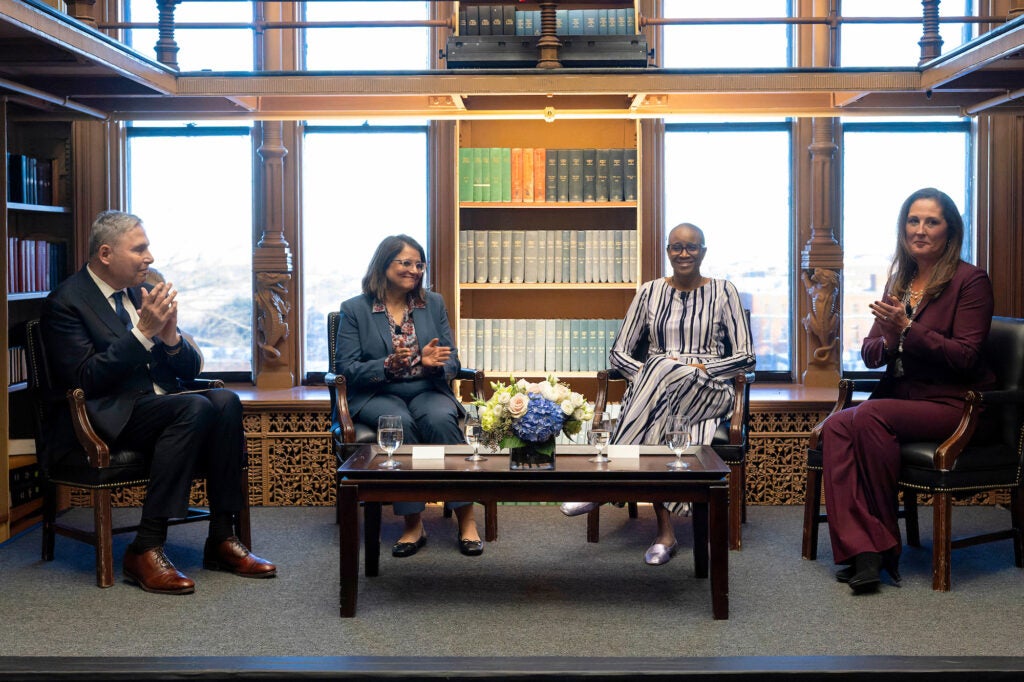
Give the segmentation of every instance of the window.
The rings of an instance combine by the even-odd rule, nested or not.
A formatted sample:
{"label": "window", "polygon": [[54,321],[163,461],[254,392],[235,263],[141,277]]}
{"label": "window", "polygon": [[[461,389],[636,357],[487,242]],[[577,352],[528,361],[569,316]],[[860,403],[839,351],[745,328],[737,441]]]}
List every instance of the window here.
{"label": "window", "polygon": [[[309,70],[421,70],[429,68],[429,33],[427,27],[361,27],[357,28],[308,28],[305,32],[305,68]],[[306,21],[409,20],[428,18],[428,3],[403,1],[340,2],[318,1],[305,3]]]}
{"label": "window", "polygon": [[843,123],[843,206],[842,225],[844,260],[843,287],[842,369],[846,372],[867,371],[860,357],[861,342],[873,323],[868,304],[881,296],[889,265],[893,258],[897,235],[896,219],[903,201],[913,192],[923,187],[935,187],[949,194],[963,214],[965,225],[965,259],[973,261],[975,241],[970,198],[970,125],[968,121],[904,121],[874,122],[853,120]]}
{"label": "window", "polygon": [[232,380],[248,380],[252,370],[252,310],[253,186],[250,129],[246,127],[220,127],[173,124],[164,126],[133,126],[128,128],[128,210],[143,220],[155,259],[154,266],[179,291],[179,327],[193,335],[204,356],[204,372]]}
{"label": "window", "polygon": [[[917,22],[888,24],[868,23],[843,23],[841,30],[841,51],[840,64],[845,67],[896,66],[916,66],[919,62],[921,53],[919,43],[922,36],[922,4],[920,0],[842,0],[842,17],[918,17]],[[974,24],[940,23],[939,30],[943,42],[941,50],[944,54],[974,37]],[[973,13],[974,0],[941,0],[939,16],[967,16]]]}
{"label": "window", "polygon": [[[182,72],[205,70],[228,71],[252,71],[254,64],[253,30],[247,28],[215,29],[192,29],[176,27],[174,37],[180,49],[176,56],[179,68]],[[250,23],[254,20],[252,2],[239,2],[232,0],[211,0],[202,2],[182,2],[175,6],[174,19],[176,25],[192,22],[217,22]],[[155,29],[132,29],[127,31],[126,43],[142,54],[156,59],[156,47],[159,32]],[[153,0],[127,0],[125,13],[127,22],[156,22],[158,18],[157,3]]]}
{"label": "window", "polygon": [[[755,25],[731,24],[694,25],[670,25],[664,27],[663,68],[761,68],[784,67],[790,64],[791,29],[784,23]],[[726,3],[719,0],[664,0],[664,17],[669,18],[700,18],[789,17],[792,10],[790,0],[736,0]]]}
{"label": "window", "polygon": [[[692,222],[704,230],[708,248],[701,272],[707,276],[730,279],[740,291],[745,308],[750,309],[758,372],[781,372],[786,376],[769,377],[790,380],[791,296],[791,241],[792,227],[790,151],[791,139],[789,122],[695,124],[671,123],[666,125],[665,154],[665,231],[682,222]],[[664,264],[666,274],[672,272],[666,256]]]}
{"label": "window", "polygon": [[416,239],[428,250],[427,185],[427,125],[395,126],[365,124],[348,126],[308,126],[303,143],[303,214],[302,255],[305,359],[303,372],[308,378],[327,371],[328,361],[325,328],[327,313],[338,310],[341,302],[361,292],[361,282],[374,251],[386,235],[406,234]]}

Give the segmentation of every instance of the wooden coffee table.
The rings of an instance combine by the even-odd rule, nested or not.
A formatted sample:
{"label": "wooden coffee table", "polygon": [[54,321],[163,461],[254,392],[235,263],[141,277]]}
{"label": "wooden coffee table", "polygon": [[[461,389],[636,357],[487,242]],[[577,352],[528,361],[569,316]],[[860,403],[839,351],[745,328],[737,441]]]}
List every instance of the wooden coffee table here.
{"label": "wooden coffee table", "polygon": [[377,446],[364,445],[338,468],[340,580],[340,616],[355,616],[358,586],[360,502],[364,503],[365,576],[374,577],[380,573],[381,502],[474,500],[479,502],[588,500],[598,502],[641,501],[653,503],[687,501],[693,503],[693,524],[695,575],[701,579],[710,576],[713,618],[728,619],[728,467],[708,445],[690,449],[694,453],[684,456],[691,466],[689,470],[670,470],[666,465],[674,456],[663,447],[643,445],[639,459],[619,459],[603,466],[586,461],[595,453],[589,446],[558,446],[555,470],[509,470],[507,455],[487,453],[488,461],[475,463],[464,461],[470,451],[467,446],[445,446],[445,458],[412,460],[410,447],[400,447],[395,456],[402,466],[388,471],[377,466],[385,456]]}

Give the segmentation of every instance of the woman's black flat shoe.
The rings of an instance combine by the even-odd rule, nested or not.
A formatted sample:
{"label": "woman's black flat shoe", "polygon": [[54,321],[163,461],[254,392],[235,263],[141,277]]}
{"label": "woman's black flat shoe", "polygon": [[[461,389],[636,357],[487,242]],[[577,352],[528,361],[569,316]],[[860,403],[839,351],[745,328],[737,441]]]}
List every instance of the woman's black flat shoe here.
{"label": "woman's black flat shoe", "polygon": [[394,544],[392,548],[392,553],[393,557],[402,558],[408,557],[417,553],[419,549],[423,547],[426,543],[427,538],[424,532],[416,542],[399,542]]}
{"label": "woman's black flat shoe", "polygon": [[857,573],[853,564],[845,567],[836,572],[835,577],[838,582],[843,583],[849,583],[850,579]]}
{"label": "woman's black flat shoe", "polygon": [[849,579],[848,584],[855,594],[862,594],[876,591],[880,583],[880,570],[882,566],[882,555],[875,552],[863,552],[854,558],[855,573]]}
{"label": "woman's black flat shoe", "polygon": [[480,556],[483,552],[483,542],[479,540],[460,539],[459,544],[460,551],[463,555],[470,556]]}

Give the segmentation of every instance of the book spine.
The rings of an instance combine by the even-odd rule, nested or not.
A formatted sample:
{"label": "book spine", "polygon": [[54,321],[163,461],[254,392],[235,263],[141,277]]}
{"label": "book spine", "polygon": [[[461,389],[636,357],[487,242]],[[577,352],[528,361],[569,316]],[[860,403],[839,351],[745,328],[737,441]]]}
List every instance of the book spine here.
{"label": "book spine", "polygon": [[521,230],[513,230],[511,233],[511,283],[522,284],[525,280],[525,231]]}
{"label": "book spine", "polygon": [[546,283],[549,281],[547,278],[548,273],[546,264],[547,260],[547,245],[548,233],[543,230],[537,231],[537,283]]}
{"label": "book spine", "polygon": [[472,201],[473,191],[473,149],[469,148],[459,148],[459,174],[458,185],[459,193],[458,202],[464,202]]}
{"label": "book spine", "polygon": [[623,149],[611,149],[609,157],[609,202],[619,202],[623,201],[623,166],[624,158]]}
{"label": "book spine", "polygon": [[596,149],[583,149],[583,167],[582,190],[582,201],[587,202],[592,202],[596,201]]}
{"label": "book spine", "polygon": [[458,248],[459,254],[458,258],[459,278],[459,283],[467,283],[468,269],[467,261],[468,247],[467,245],[468,241],[466,231],[460,231],[458,235]]}
{"label": "book spine", "polygon": [[562,230],[559,239],[559,255],[560,273],[558,281],[563,283],[567,283],[571,282],[571,259],[572,239],[573,231],[569,230]]}
{"label": "book spine", "polygon": [[489,200],[489,184],[490,180],[489,161],[489,149],[485,148],[473,148],[473,156],[474,160],[473,173],[474,182],[472,200],[475,202],[481,202]]}
{"label": "book spine", "polygon": [[501,201],[507,203],[511,201],[511,183],[512,179],[511,158],[511,148],[501,148]]}
{"label": "book spine", "polygon": [[471,283],[476,281],[475,268],[475,232],[464,230],[459,235],[465,235],[466,247],[466,256],[465,260],[467,269],[465,283]]}
{"label": "book spine", "polygon": [[504,6],[496,4],[491,6],[491,34],[496,35],[504,35]]}
{"label": "book spine", "polygon": [[524,232],[525,245],[524,252],[524,283],[537,283],[538,271],[538,231],[534,230],[528,230]]}
{"label": "book spine", "polygon": [[537,342],[534,324],[532,319],[516,319],[515,324],[515,341],[516,347],[515,360],[511,369],[515,371],[531,371],[535,369],[536,365]]}
{"label": "book spine", "polygon": [[503,11],[503,29],[502,33],[505,35],[516,35],[516,9],[515,5],[505,5],[502,7]]}
{"label": "book spine", "polygon": [[568,267],[568,275],[566,281],[573,283],[578,283],[577,269],[578,232],[574,230],[569,230],[568,251],[567,257]]}
{"label": "book spine", "polygon": [[569,152],[569,176],[568,201],[573,202],[583,202],[583,149],[571,149]]}
{"label": "book spine", "polygon": [[502,232],[499,230],[486,230],[487,238],[487,282],[494,284],[501,283],[502,265],[502,255],[501,244]]}
{"label": "book spine", "polygon": [[503,164],[503,157],[502,148],[494,147],[489,149],[489,171],[490,175],[489,194],[489,202],[502,202],[502,197],[503,179],[505,171]]}
{"label": "book spine", "polygon": [[479,23],[480,19],[480,7],[476,5],[466,5],[466,31],[465,35],[480,35],[480,27]]}
{"label": "book spine", "polygon": [[524,201],[524,149],[516,147],[510,149],[510,201],[513,203],[520,203]]}
{"label": "book spine", "polygon": [[488,254],[488,231],[484,230],[477,230],[473,231],[474,237],[475,259],[475,281],[480,284],[487,283],[488,279],[488,267],[489,263]]}
{"label": "book spine", "polygon": [[636,148],[629,148],[624,150],[623,171],[623,201],[638,201],[637,164],[638,160]]}
{"label": "book spine", "polygon": [[613,266],[612,270],[611,281],[616,282],[623,282],[623,230],[612,230],[613,240],[612,254]]}
{"label": "book spine", "polygon": [[558,150],[552,149],[546,149],[546,156],[545,197],[545,202],[557,202],[558,192]]}
{"label": "book spine", "polygon": [[534,203],[542,203],[546,201],[546,155],[546,148],[534,148]]}
{"label": "book spine", "polygon": [[534,203],[534,162],[535,154],[533,148],[522,148],[521,175],[521,188],[522,202],[527,203]]}
{"label": "book spine", "polygon": [[595,181],[595,200],[598,202],[605,202],[609,201],[609,149],[596,149],[596,163],[597,169]]}
{"label": "book spine", "polygon": [[570,149],[559,149],[556,153],[556,161],[557,165],[556,176],[556,186],[555,191],[556,201],[562,203],[568,202],[569,198],[569,181]]}
{"label": "book spine", "polygon": [[511,230],[499,230],[501,244],[500,255],[501,259],[500,264],[500,281],[503,283],[511,283],[512,261],[513,245],[512,247],[513,236]]}

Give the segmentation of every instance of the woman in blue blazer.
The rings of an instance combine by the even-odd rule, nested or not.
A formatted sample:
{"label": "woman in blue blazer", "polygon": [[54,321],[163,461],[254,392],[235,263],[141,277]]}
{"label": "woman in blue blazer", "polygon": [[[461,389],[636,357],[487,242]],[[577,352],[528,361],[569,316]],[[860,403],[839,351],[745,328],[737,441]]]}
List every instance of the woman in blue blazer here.
{"label": "woman in blue blazer", "polygon": [[[401,415],[403,423],[403,443],[462,443],[463,437],[459,422],[465,411],[449,386],[460,366],[442,296],[422,288],[427,259],[422,245],[408,235],[387,236],[377,248],[362,282],[363,293],[341,304],[335,364],[346,378],[348,402],[353,418],[374,428],[381,415]],[[413,556],[427,542],[420,515],[426,504],[414,502],[395,502],[393,511],[405,517],[405,531],[391,550],[394,557]],[[472,502],[450,502],[459,523],[459,548],[462,553],[471,556],[482,554],[483,546],[476,527]]]}

